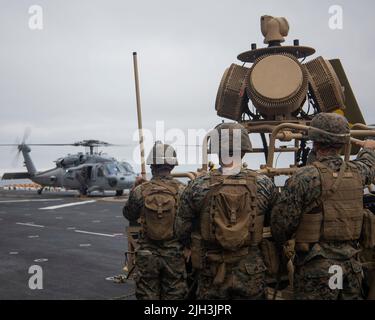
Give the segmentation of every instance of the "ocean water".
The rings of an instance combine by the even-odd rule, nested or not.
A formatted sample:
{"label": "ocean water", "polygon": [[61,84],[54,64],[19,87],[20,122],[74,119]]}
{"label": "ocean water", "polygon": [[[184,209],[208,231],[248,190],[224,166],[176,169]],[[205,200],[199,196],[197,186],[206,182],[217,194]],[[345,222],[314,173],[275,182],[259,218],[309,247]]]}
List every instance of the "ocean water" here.
{"label": "ocean water", "polygon": [[0,180],[0,187],[7,186],[7,185],[20,184],[27,184],[32,183],[32,181],[28,179],[22,179],[18,180]]}

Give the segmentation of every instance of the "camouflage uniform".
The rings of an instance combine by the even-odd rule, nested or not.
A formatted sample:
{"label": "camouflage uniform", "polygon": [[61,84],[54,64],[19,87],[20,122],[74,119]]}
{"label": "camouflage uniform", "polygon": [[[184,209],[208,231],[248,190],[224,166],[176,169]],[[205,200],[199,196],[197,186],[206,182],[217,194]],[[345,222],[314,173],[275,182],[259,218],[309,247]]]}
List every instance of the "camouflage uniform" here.
{"label": "camouflage uniform", "polygon": [[[227,272],[223,283],[219,285],[212,284],[220,263],[211,262],[198,272],[198,290],[197,297],[200,299],[260,299],[264,298],[265,282],[265,272],[266,268],[258,245],[249,248],[248,254],[235,263],[231,267],[231,272]],[[200,218],[203,214],[207,214],[207,208],[203,206],[206,195],[209,190],[210,178],[211,174],[222,174],[219,168],[199,177],[190,183],[181,196],[180,204],[175,223],[175,231],[178,238],[185,246],[190,247],[191,239],[191,233],[197,230]],[[257,175],[257,189],[258,197],[257,201],[258,209],[258,214],[268,215],[274,198],[276,194],[275,186],[269,178],[263,175]],[[237,174],[230,177],[233,179],[245,177],[251,170],[243,169]]]}
{"label": "camouflage uniform", "polygon": [[375,248],[363,248],[361,252],[359,257],[363,267],[364,273],[364,282],[363,286],[368,300],[375,300]]}
{"label": "camouflage uniform", "polygon": [[[308,252],[297,252],[295,258],[294,287],[296,299],[361,299],[362,268],[358,258],[358,241],[321,241],[310,245]],[[302,219],[302,215],[319,206],[322,200],[322,186],[320,173],[315,166],[307,166],[299,169],[287,182],[272,211],[271,220],[271,229],[273,237],[281,244],[294,237]],[[350,162],[358,171],[362,179],[363,187],[373,181],[375,174],[375,152],[369,149],[363,149],[358,155],[356,160]],[[328,285],[331,275],[328,269],[333,265],[341,266],[343,271],[343,290],[331,290]],[[338,155],[323,157],[317,160],[333,171],[338,172],[343,164],[342,158]]]}
{"label": "camouflage uniform", "polygon": [[147,158],[147,163],[151,169],[153,177],[150,182],[145,182],[132,190],[123,211],[124,216],[128,219],[131,225],[136,223],[139,218],[142,226],[138,241],[139,246],[136,250],[135,262],[136,266],[136,299],[151,299],[155,300],[164,299],[184,299],[187,292],[185,263],[181,243],[175,238],[173,229],[176,211],[181,193],[184,187],[182,183],[172,178],[170,172],[178,163],[176,153],[172,146],[156,141]]}
{"label": "camouflage uniform", "polygon": [[[148,238],[145,234],[141,234],[138,242],[139,246],[136,253],[136,298],[142,300],[179,300],[184,299],[187,292],[185,263],[181,243],[176,239],[161,241],[154,241]],[[131,190],[128,201],[123,210],[123,214],[132,224],[139,219],[141,211],[144,205],[144,201],[142,193],[142,184]],[[179,197],[184,189],[183,184],[169,176],[163,177],[153,177],[150,182],[158,180],[170,185],[172,181],[179,184]]]}

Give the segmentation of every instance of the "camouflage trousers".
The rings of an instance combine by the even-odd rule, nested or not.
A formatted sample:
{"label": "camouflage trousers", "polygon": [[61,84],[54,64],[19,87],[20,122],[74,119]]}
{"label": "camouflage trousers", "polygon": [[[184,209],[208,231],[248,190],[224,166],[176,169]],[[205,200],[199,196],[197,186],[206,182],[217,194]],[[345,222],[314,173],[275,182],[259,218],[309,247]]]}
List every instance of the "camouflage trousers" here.
{"label": "camouflage trousers", "polygon": [[364,272],[364,276],[363,287],[368,301],[369,300],[375,300],[375,250],[374,248],[372,249],[363,249],[360,254],[360,260],[362,263],[363,268]]}
{"label": "camouflage trousers", "polygon": [[174,248],[167,248],[169,249],[147,250],[139,250],[136,256],[136,298],[139,300],[180,300],[185,299],[187,292],[186,274],[185,261],[182,252]]}
{"label": "camouflage trousers", "polygon": [[[362,291],[362,281],[363,275],[361,263],[353,258],[345,260],[338,260],[328,259],[318,256],[307,262],[306,263],[296,267],[294,278],[294,295],[296,300],[357,300],[363,298]],[[330,289],[330,278],[340,273],[329,273],[330,267],[335,265],[342,268],[342,289]]]}
{"label": "camouflage trousers", "polygon": [[266,268],[262,258],[258,256],[251,255],[245,257],[233,264],[226,264],[225,269],[225,275],[222,282],[218,284],[214,283],[215,278],[220,267],[221,263],[217,263],[213,262],[207,263],[205,268],[198,273],[198,280],[197,299],[204,300],[242,299],[249,299],[253,300],[258,299],[265,299],[265,272]]}

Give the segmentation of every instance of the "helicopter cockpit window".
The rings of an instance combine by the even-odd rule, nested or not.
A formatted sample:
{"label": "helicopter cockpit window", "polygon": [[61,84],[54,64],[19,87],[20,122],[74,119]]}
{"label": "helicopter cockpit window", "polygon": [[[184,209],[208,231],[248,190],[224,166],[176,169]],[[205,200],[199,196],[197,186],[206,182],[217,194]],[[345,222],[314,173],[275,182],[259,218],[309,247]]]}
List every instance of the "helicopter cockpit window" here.
{"label": "helicopter cockpit window", "polygon": [[68,179],[74,179],[75,175],[75,172],[72,170],[67,170],[65,174],[65,177]]}
{"label": "helicopter cockpit window", "polygon": [[105,165],[107,172],[111,175],[116,175],[120,173],[121,172],[123,171],[117,166],[117,165],[113,163],[108,163],[110,164],[106,164],[106,167]]}
{"label": "helicopter cockpit window", "polygon": [[134,171],[132,167],[127,163],[121,163],[121,165],[125,170],[127,172],[133,173]]}

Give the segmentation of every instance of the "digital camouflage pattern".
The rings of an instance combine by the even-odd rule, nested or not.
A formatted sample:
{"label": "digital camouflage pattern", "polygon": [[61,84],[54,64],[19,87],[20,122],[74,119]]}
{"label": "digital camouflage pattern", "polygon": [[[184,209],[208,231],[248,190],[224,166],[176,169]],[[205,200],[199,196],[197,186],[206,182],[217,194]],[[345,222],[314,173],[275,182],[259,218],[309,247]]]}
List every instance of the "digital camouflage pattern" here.
{"label": "digital camouflage pattern", "polygon": [[375,248],[363,248],[359,256],[360,260],[361,261],[364,273],[364,285],[363,285],[365,293],[367,294],[367,299],[371,300],[375,300]]}
{"label": "digital camouflage pattern", "polygon": [[[220,263],[213,262],[205,263],[206,267],[198,272],[198,289],[197,295],[198,299],[260,299],[264,298],[265,283],[265,272],[266,268],[259,247],[255,246],[249,248],[248,255],[242,257],[234,263],[227,266],[226,276],[223,283],[219,285],[214,285],[213,281],[218,269]],[[204,206],[204,200],[209,188],[211,174],[217,174],[221,172],[219,168],[199,177],[193,181],[191,181],[181,196],[179,209],[177,215],[175,225],[176,236],[185,246],[190,247],[191,241],[191,233],[197,230],[200,218],[208,208]],[[263,175],[257,175],[258,209],[258,214],[264,214],[267,221],[276,195],[276,189],[272,181],[267,177]],[[244,178],[250,170],[246,169],[242,169],[238,174],[231,176],[232,179],[239,178]]]}
{"label": "digital camouflage pattern", "polygon": [[[348,259],[335,259],[317,258],[312,260],[308,263],[303,264],[299,266],[295,274],[294,285],[294,295],[296,300],[357,300],[363,298],[362,291],[362,268],[361,264],[355,257]],[[329,285],[330,278],[334,274],[327,272],[332,265],[341,266],[343,273],[343,290],[334,290],[330,289]]]}
{"label": "digital camouflage pattern", "polygon": [[[321,143],[327,145],[344,144],[349,140],[350,129],[349,124],[345,117],[341,115],[334,113],[318,113],[313,119],[310,125],[308,132],[308,136],[310,140]],[[325,132],[317,130],[314,130],[314,128],[326,131]],[[331,135],[326,133],[328,132],[333,134]]]}
{"label": "digital camouflage pattern", "polygon": [[[186,274],[186,270],[181,243],[176,239],[165,241],[152,241],[144,235],[138,239],[139,248],[136,253],[136,297],[140,300],[179,300],[184,299],[187,293]],[[124,217],[130,221],[128,222],[134,223],[140,218],[140,214],[144,204],[141,185],[139,185],[130,192],[129,198],[123,210]],[[151,181],[158,179],[167,184],[173,181],[179,184],[179,198],[184,189],[185,185],[169,176],[161,177],[153,177]]]}
{"label": "digital camouflage pattern", "polygon": [[210,262],[209,265],[198,273],[198,281],[197,298],[205,300],[245,299],[249,299],[256,300],[265,299],[265,285],[266,287],[265,276],[266,268],[260,251],[258,247],[253,247],[249,252],[249,254],[231,265],[227,265],[227,275],[226,275],[223,283],[219,285],[215,285],[212,283],[217,272],[218,264]]}
{"label": "digital camouflage pattern", "polygon": [[[361,298],[360,281],[362,274],[362,269],[357,260],[357,255],[359,251],[358,244],[353,242],[321,242],[312,246],[308,253],[297,253],[295,259],[295,298],[300,299],[334,299],[339,298],[346,299]],[[271,222],[271,228],[272,234],[276,241],[282,245],[288,240],[293,238],[303,214],[309,212],[318,205],[321,198],[321,182],[319,172],[314,166],[307,166],[298,170],[293,176],[288,179],[272,211]],[[370,184],[375,178],[375,152],[365,148],[358,154],[357,159],[351,162],[358,170],[362,178],[363,186]],[[338,292],[329,292],[327,279],[329,266],[337,264],[343,266],[344,276],[343,289],[339,296]],[[343,163],[342,159],[339,155],[320,158],[320,162],[337,172]]]}

